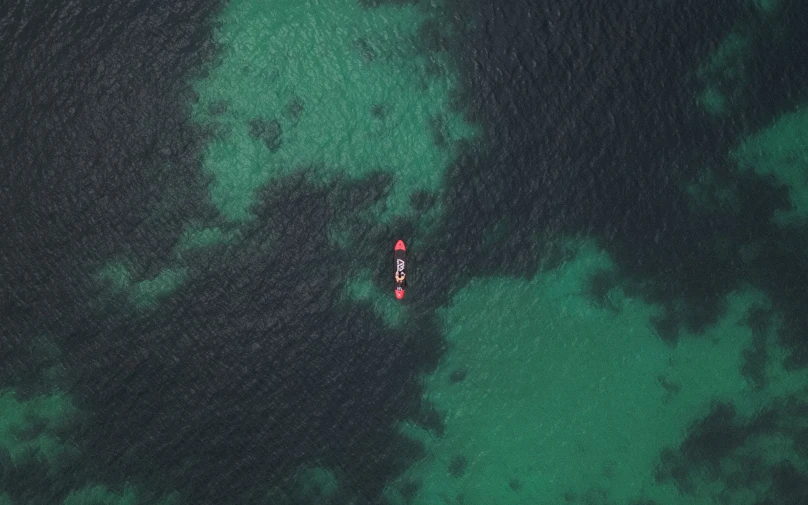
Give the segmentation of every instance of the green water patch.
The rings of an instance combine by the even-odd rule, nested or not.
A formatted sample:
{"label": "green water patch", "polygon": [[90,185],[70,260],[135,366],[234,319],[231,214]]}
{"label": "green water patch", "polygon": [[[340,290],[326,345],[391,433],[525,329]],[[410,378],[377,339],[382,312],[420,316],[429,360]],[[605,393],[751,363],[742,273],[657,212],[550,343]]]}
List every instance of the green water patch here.
{"label": "green water patch", "polygon": [[[103,485],[88,485],[70,492],[62,501],[57,501],[54,496],[62,496],[65,476],[60,472],[81,463],[81,454],[78,446],[66,439],[66,435],[78,420],[78,410],[69,396],[59,391],[23,399],[12,389],[0,390],[0,460],[9,463],[0,482],[0,505],[16,503],[61,503],[68,505],[179,505],[178,493],[171,493],[158,500],[148,493],[137,493],[134,487],[127,486],[120,492],[115,492]],[[20,478],[25,481],[21,485]],[[41,502],[37,498],[47,500]]]}
{"label": "green water patch", "polygon": [[[792,32],[789,25],[786,3],[779,0],[747,0],[749,8],[744,10],[744,16],[735,22],[732,29],[711,51],[696,71],[696,76],[701,83],[702,88],[697,97],[697,101],[708,115],[719,116],[730,114],[735,110],[741,110],[750,99],[754,99],[750,86],[755,80],[755,73],[772,71],[761,61],[768,58],[783,59],[783,54],[756,54],[761,50],[784,52],[791,50],[788,38]],[[771,90],[758,88],[755,93],[765,93]],[[772,42],[778,49],[772,49]]]}
{"label": "green water patch", "polygon": [[22,400],[11,390],[0,391],[0,450],[9,454],[12,464],[21,465],[33,458],[47,462],[50,467],[56,467],[61,459],[75,453],[75,449],[60,438],[57,433],[73,421],[77,411],[70,399],[65,394],[55,393]]}
{"label": "green water patch", "polygon": [[730,156],[740,172],[748,171],[769,179],[775,185],[786,188],[788,192],[791,208],[776,211],[772,220],[776,224],[783,227],[804,224],[808,214],[808,159],[808,110],[803,107],[781,116],[767,127],[743,140]]}
{"label": "green water patch", "polygon": [[87,505],[91,504],[106,505],[137,505],[140,503],[134,488],[129,487],[122,490],[121,493],[116,493],[105,486],[101,485],[95,485],[86,487],[70,493],[64,500],[64,505]]}
{"label": "green water patch", "polygon": [[[346,204],[337,212],[352,217],[329,223],[328,234],[336,248],[366,247],[361,238],[368,227],[383,223],[389,226],[403,216],[425,233],[435,225],[440,214],[445,172],[468,141],[478,137],[479,129],[466,122],[457,107],[457,77],[448,52],[424,41],[451,35],[441,6],[404,4],[366,7],[353,0],[255,2],[250,0],[233,0],[222,10],[215,36],[221,51],[217,60],[193,86],[195,90],[190,117],[211,134],[202,154],[203,169],[212,176],[210,198],[226,218],[237,225],[253,218],[253,206],[259,204],[258,190],[272,181],[293,174],[304,174],[308,183],[319,187],[340,185],[342,181],[378,180],[383,186],[373,205],[357,208]],[[236,242],[240,236],[226,224],[189,223],[175,246],[175,256],[160,272],[144,277],[136,258],[113,260],[98,271],[97,280],[138,310],[149,309],[176,290],[189,276],[191,252]],[[387,179],[372,178],[381,172]]]}
{"label": "green water patch", "polygon": [[179,505],[180,501],[176,493],[170,494],[158,500],[147,500],[143,498],[136,488],[129,486],[123,488],[119,493],[103,485],[88,485],[88,486],[72,492],[64,499],[63,505],[172,505]]}
{"label": "green water patch", "polygon": [[122,262],[114,262],[106,265],[97,273],[97,279],[101,282],[105,282],[114,292],[123,292],[130,289],[132,284],[132,280],[131,267]]}
{"label": "green water patch", "polygon": [[404,4],[367,8],[352,0],[254,2],[250,0],[234,0],[224,9],[215,38],[222,49],[220,59],[205,78],[193,83],[199,99],[193,106],[192,118],[213,133],[203,155],[204,168],[215,177],[210,189],[213,201],[224,215],[234,221],[250,219],[257,189],[271,180],[303,169],[314,183],[341,177],[360,179],[373,171],[386,171],[394,177],[384,213],[374,217],[385,220],[412,212],[411,195],[420,191],[440,191],[446,169],[457,156],[459,140],[474,138],[477,132],[451,105],[457,81],[448,53],[441,50],[425,51],[420,40],[426,22],[433,29],[444,29],[427,6]]}
{"label": "green water patch", "polygon": [[690,198],[691,209],[695,211],[701,211],[705,210],[726,212],[734,214],[738,213],[741,209],[741,203],[740,196],[736,188],[717,177],[714,171],[710,169],[705,169],[700,172],[698,179],[682,187],[683,190]]}
{"label": "green water patch", "polygon": [[706,62],[698,69],[697,74],[704,87],[697,100],[705,111],[712,115],[722,115],[728,112],[732,103],[740,97],[748,82],[749,77],[747,73],[748,61],[751,55],[751,37],[744,28],[736,28],[722,40],[709,56]]}
{"label": "green water patch", "polygon": [[[699,335],[685,333],[674,347],[665,343],[654,331],[652,322],[663,310],[627,295],[617,284],[605,294],[608,304],[594,302],[591,295],[593,277],[609,272],[619,277],[610,258],[590,243],[576,244],[577,255],[529,280],[490,278],[473,280],[441,311],[449,348],[435,372],[424,378],[425,398],[444,416],[444,434],[427,431],[413,423],[402,424],[402,433],[424,443],[428,456],[408,469],[399,480],[388,487],[388,499],[399,504],[463,503],[467,505],[542,503],[631,503],[637,500],[654,500],[659,504],[680,503],[680,491],[672,481],[658,482],[654,472],[663,449],[682,443],[693,423],[707,416],[716,400],[729,402],[740,415],[751,416],[778,395],[791,394],[808,384],[805,374],[786,372],[777,353],[769,354],[763,386],[753,384],[743,372],[756,333],[748,325],[749,311],[771,306],[766,297],[750,287],[727,297],[724,317]],[[707,484],[695,496],[696,502],[711,499]]]}
{"label": "green water patch", "polygon": [[699,104],[710,114],[715,116],[725,114],[728,110],[728,98],[724,91],[716,84],[707,84],[699,95],[698,100]]}
{"label": "green water patch", "polygon": [[108,293],[126,298],[130,305],[137,310],[144,310],[155,307],[161,300],[175,292],[188,279],[189,269],[185,260],[185,254],[202,249],[233,243],[239,238],[236,231],[224,230],[220,227],[212,226],[208,227],[196,225],[187,227],[177,242],[171,263],[151,277],[137,276],[137,266],[132,261],[110,261],[98,271],[95,277],[100,284],[106,287]]}
{"label": "green water patch", "polygon": [[187,269],[183,268],[166,268],[161,271],[154,277],[150,279],[145,279],[134,284],[130,295],[131,299],[135,306],[142,308],[154,305],[160,299],[173,293],[179,285],[183,283],[187,277]]}
{"label": "green water patch", "polygon": [[770,16],[778,13],[783,6],[783,0],[749,0],[749,2],[752,6],[754,8],[765,15],[769,15]]}
{"label": "green water patch", "polygon": [[316,503],[333,496],[337,492],[338,486],[337,478],[334,473],[326,469],[318,467],[312,467],[302,471],[298,478],[299,495],[308,502]]}
{"label": "green water patch", "polygon": [[805,386],[808,381],[808,372],[785,365],[789,353],[779,344],[778,332],[783,320],[763,302],[752,308],[744,323],[752,329],[753,344],[743,352],[744,364],[742,370],[755,386],[743,396],[736,396],[730,401],[720,399],[714,403],[708,415],[691,425],[687,435],[679,445],[667,448],[662,452],[656,474],[659,482],[673,482],[683,493],[695,497],[717,497],[721,503],[748,505],[765,502],[778,503],[803,503],[808,485],[808,452],[805,448],[808,419],[804,414],[808,399]]}
{"label": "green water patch", "polygon": [[213,226],[209,227],[196,226],[186,228],[180,238],[176,248],[179,255],[183,252],[215,246],[221,244],[232,243],[235,238],[235,233],[224,230],[220,227]]}
{"label": "green water patch", "polygon": [[111,262],[101,269],[97,275],[97,280],[108,287],[112,294],[125,297],[134,308],[143,310],[152,307],[162,299],[172,293],[187,279],[188,269],[184,267],[171,267],[165,268],[151,278],[135,280],[132,273],[133,267],[125,262]]}
{"label": "green water patch", "polygon": [[260,502],[275,505],[291,505],[305,503],[328,505],[339,505],[347,503],[360,503],[359,499],[342,484],[345,476],[342,472],[333,470],[320,466],[303,466],[291,476],[285,487],[273,486],[267,493],[264,501]]}
{"label": "green water patch", "polygon": [[408,311],[407,304],[394,298],[391,279],[389,290],[382,290],[374,280],[371,271],[363,268],[346,282],[344,294],[346,299],[353,303],[361,304],[365,303],[369,304],[375,314],[382,319],[389,328],[399,328],[405,320]]}

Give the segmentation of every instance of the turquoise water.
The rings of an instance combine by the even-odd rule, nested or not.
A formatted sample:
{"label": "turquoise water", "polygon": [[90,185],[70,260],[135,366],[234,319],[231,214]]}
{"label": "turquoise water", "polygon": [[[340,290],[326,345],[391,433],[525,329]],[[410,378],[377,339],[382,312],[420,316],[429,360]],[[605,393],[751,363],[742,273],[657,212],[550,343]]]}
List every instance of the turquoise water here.
{"label": "turquoise water", "polygon": [[[707,416],[718,401],[734,405],[739,417],[752,419],[775,399],[800,394],[808,379],[806,372],[785,370],[782,359],[788,354],[776,341],[776,326],[767,329],[766,342],[772,357],[764,372],[767,387],[757,390],[743,374],[744,355],[753,342],[753,333],[746,322],[751,308],[770,308],[771,301],[751,287],[726,297],[727,310],[720,320],[697,335],[684,335],[673,349],[656,338],[652,322],[661,309],[625,294],[618,286],[608,291],[602,305],[593,304],[587,284],[593,273],[615,268],[606,254],[590,243],[569,243],[570,258],[560,266],[541,273],[529,283],[501,277],[473,280],[441,312],[449,349],[437,370],[424,378],[427,398],[445,415],[446,433],[438,438],[421,429],[405,425],[401,429],[425,442],[429,455],[401,477],[423,483],[413,503],[445,503],[448,497],[462,496],[464,503],[522,504],[539,502],[630,503],[636,499],[656,503],[676,503],[683,498],[676,482],[658,481],[653,473],[663,449],[676,447],[687,437],[692,425]],[[714,496],[729,493],[729,503],[753,503],[764,490],[727,490],[725,483],[697,477],[689,497],[695,503],[713,503]],[[753,437],[743,449],[775,460],[785,456],[803,460],[780,435]],[[392,487],[393,503],[408,502]],[[721,464],[734,465],[731,457]]]}
{"label": "turquoise water", "polygon": [[[267,2],[231,1],[222,14],[216,40],[223,46],[221,61],[208,76],[193,83],[200,100],[193,106],[192,118],[216,133],[204,152],[204,168],[215,176],[210,191],[214,202],[228,219],[248,219],[256,190],[273,179],[301,170],[315,182],[339,178],[359,179],[377,171],[390,174],[392,180],[378,220],[412,213],[409,197],[415,191],[441,192],[445,170],[457,155],[457,141],[474,139],[478,128],[464,121],[461,113],[450,106],[457,79],[447,51],[426,52],[419,40],[419,31],[427,21],[445,24],[435,29],[448,32],[449,24],[438,15],[440,7],[386,6],[369,9],[351,1]],[[440,144],[433,140],[438,133],[444,138]]]}
{"label": "turquoise water", "polygon": [[[701,152],[670,186],[698,221],[719,223],[693,241],[724,267],[708,290],[691,278],[701,260],[658,266],[664,275],[624,259],[642,247],[611,229],[574,226],[588,191],[603,196],[603,214],[616,229],[637,217],[610,204],[612,195],[626,191],[625,201],[642,198],[572,165],[579,154],[594,173],[605,156],[567,152],[566,136],[597,144],[608,135],[576,117],[501,145],[493,141],[498,130],[469,99],[457,40],[473,40],[488,27],[459,17],[459,3],[438,1],[367,6],[352,0],[231,0],[211,20],[214,58],[196,65],[183,84],[182,118],[201,138],[192,166],[204,189],[194,197],[210,206],[210,214],[196,215],[187,201],[167,197],[151,207],[146,229],[173,218],[159,255],[145,257],[147,232],[133,233],[102,255],[90,251],[79,272],[87,284],[86,315],[52,340],[48,329],[24,346],[37,378],[26,389],[11,382],[0,386],[0,452],[8,469],[41,469],[56,504],[210,503],[315,504],[386,503],[399,505],[618,504],[796,504],[808,496],[808,420],[804,412],[808,382],[797,312],[801,298],[769,264],[787,260],[801,266],[808,213],[808,117],[802,95],[769,114],[748,119],[746,108],[755,77],[750,69],[771,40],[789,40],[785,2],[746,1],[742,16],[685,67],[693,114],[727,139],[716,153],[700,145],[675,150]],[[406,303],[398,303],[389,291],[389,248],[400,235],[409,241],[414,269]],[[93,427],[106,443],[124,433],[137,456],[120,456],[127,468],[115,477],[89,462]],[[489,92],[494,103],[520,117],[547,116],[558,104],[516,103]],[[514,154],[524,165],[497,164],[504,151],[519,153],[552,137],[542,156]],[[537,195],[566,209],[548,217],[524,202]],[[26,503],[24,490],[0,487],[0,505]],[[502,57],[517,60],[518,33],[507,33]],[[592,100],[575,95],[563,104],[585,115]],[[111,427],[81,425],[98,412],[111,413]],[[493,163],[464,170],[469,158],[482,153]],[[500,76],[515,95],[529,84]],[[221,485],[218,474],[231,466],[239,476]],[[569,198],[553,193],[554,184],[577,188]],[[676,226],[647,216],[650,231]],[[417,450],[397,458],[392,440]],[[776,203],[748,200],[758,188]],[[106,391],[103,374],[125,377]],[[686,292],[675,281],[682,276],[698,287]],[[349,431],[358,419],[379,428]],[[508,187],[496,173],[522,176]],[[519,63],[540,75],[536,60]],[[664,238],[644,251],[667,248]],[[98,376],[83,370],[94,359]],[[645,175],[640,163],[626,172]],[[131,414],[132,426],[115,424]],[[545,12],[550,33],[554,14]],[[550,86],[540,78],[529,86]]]}

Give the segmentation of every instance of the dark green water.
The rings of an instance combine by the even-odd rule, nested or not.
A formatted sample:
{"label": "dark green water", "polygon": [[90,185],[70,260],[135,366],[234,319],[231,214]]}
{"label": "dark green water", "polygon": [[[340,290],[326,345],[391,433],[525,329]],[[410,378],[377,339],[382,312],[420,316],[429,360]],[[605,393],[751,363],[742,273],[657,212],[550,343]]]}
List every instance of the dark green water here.
{"label": "dark green water", "polygon": [[[805,97],[808,11],[797,1],[656,2],[247,0],[153,3],[17,2],[0,10],[2,116],[0,210],[0,505],[270,504],[533,505],[804,504],[808,498],[808,291],[808,116]],[[392,294],[392,245],[402,237],[410,250],[407,298],[399,303]]]}

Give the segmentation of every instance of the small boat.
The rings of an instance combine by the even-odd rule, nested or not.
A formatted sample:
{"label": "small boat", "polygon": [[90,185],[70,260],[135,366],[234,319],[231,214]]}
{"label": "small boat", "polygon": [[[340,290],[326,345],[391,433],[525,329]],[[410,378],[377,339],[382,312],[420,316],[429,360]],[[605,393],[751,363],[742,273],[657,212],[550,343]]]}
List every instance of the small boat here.
{"label": "small boat", "polygon": [[397,299],[400,300],[404,298],[406,286],[407,256],[406,246],[402,240],[398,240],[395,245],[394,250],[394,275],[395,285],[394,292]]}

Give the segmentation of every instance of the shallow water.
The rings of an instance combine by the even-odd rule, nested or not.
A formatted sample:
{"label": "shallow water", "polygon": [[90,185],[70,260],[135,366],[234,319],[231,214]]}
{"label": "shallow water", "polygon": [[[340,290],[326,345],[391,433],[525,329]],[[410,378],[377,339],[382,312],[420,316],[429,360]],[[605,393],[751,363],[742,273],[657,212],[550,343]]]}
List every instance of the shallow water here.
{"label": "shallow water", "polygon": [[[644,2],[320,1],[52,2],[28,0],[0,9],[2,117],[0,219],[0,504],[547,504],[804,503],[808,495],[806,302],[808,189],[804,102],[807,9],[790,0]],[[403,304],[393,298],[390,254],[396,238],[406,239],[410,253],[408,292]]]}

